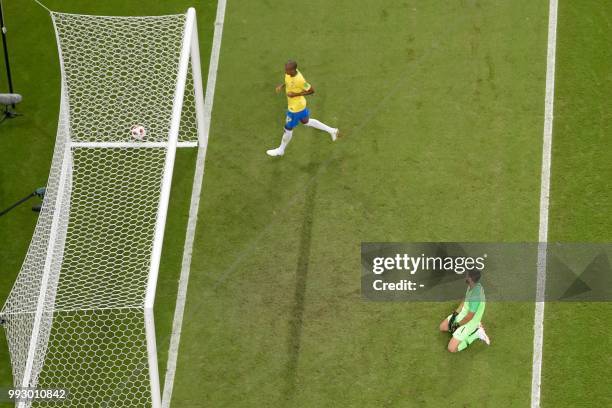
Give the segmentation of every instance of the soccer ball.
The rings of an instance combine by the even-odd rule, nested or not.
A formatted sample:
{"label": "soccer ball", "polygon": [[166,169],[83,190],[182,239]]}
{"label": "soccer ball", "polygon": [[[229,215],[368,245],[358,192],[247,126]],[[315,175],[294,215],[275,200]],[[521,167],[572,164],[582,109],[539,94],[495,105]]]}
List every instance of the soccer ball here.
{"label": "soccer ball", "polygon": [[146,136],[146,131],[144,127],[140,125],[133,125],[130,130],[131,135],[133,139],[143,141]]}

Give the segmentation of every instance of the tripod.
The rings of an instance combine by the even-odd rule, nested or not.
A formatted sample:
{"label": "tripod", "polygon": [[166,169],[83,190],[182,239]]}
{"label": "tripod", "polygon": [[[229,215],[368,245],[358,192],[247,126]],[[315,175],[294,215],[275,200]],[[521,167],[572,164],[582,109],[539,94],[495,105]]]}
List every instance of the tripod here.
{"label": "tripod", "polygon": [[[4,210],[0,212],[0,216],[2,216],[21,204],[27,201],[32,197],[36,196],[42,199],[44,196],[46,190],[44,187],[40,187],[33,192],[19,200]],[[40,212],[40,205],[35,206],[31,209],[36,212]]]}

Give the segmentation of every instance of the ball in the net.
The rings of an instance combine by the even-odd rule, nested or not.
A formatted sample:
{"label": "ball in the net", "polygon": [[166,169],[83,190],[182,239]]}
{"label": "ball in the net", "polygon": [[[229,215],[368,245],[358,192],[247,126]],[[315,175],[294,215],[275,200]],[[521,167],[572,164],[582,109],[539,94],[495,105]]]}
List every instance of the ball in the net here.
{"label": "ball in the net", "polygon": [[146,136],[146,130],[143,126],[139,125],[133,125],[130,130],[131,135],[133,139],[138,140],[144,140]]}

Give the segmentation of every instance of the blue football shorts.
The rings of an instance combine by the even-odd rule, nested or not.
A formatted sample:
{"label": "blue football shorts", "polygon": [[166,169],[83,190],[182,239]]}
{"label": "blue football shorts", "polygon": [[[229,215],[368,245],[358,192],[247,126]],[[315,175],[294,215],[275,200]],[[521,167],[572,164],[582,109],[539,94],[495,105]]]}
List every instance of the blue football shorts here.
{"label": "blue football shorts", "polygon": [[309,110],[310,109],[306,108],[303,110],[298,112],[294,112],[288,111],[287,110],[285,127],[287,130],[291,130],[300,124],[301,119],[308,118],[309,116]]}

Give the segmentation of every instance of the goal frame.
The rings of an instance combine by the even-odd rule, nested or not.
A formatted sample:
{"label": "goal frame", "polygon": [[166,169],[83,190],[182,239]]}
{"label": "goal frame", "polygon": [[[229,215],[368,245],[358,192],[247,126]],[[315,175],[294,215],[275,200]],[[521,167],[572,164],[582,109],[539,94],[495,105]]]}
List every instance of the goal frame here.
{"label": "goal frame", "polygon": [[[66,140],[63,152],[64,158],[58,184],[58,191],[62,192],[69,180],[71,148],[133,148],[166,147],[162,184],[155,223],[150,262],[144,301],[143,316],[148,362],[148,370],[150,385],[151,403],[153,408],[161,408],[161,395],[154,316],[154,305],[165,230],[177,147],[195,147],[206,150],[208,140],[205,130],[205,112],[197,25],[195,9],[192,7],[187,10],[181,44],[177,76],[173,99],[170,125],[167,142],[83,142]],[[62,204],[62,194],[58,193],[54,205],[54,211],[47,250],[27,356],[21,386],[32,387],[33,367],[38,351],[39,336],[49,286],[49,281],[55,249],[55,242],[62,232],[59,220]],[[178,140],[187,83],[190,67],[194,95],[197,142]],[[60,116],[68,114],[65,98],[65,70],[60,43],[60,36],[56,26],[55,32],[58,49],[62,79],[62,105]],[[27,402],[23,401],[17,405],[21,408],[29,406]]]}

